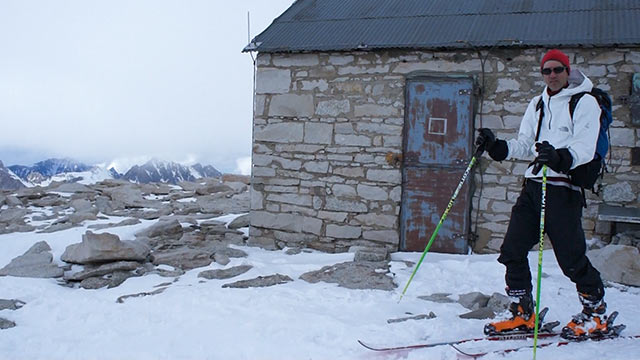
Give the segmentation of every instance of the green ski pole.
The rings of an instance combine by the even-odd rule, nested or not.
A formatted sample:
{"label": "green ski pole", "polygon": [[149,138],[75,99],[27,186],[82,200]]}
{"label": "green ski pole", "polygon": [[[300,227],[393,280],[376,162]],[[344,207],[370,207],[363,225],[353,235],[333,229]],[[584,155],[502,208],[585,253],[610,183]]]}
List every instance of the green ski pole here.
{"label": "green ski pole", "polygon": [[423,261],[433,242],[441,226],[448,214],[453,205],[456,198],[471,170],[484,150],[482,147],[479,147],[474,154],[465,171],[447,206],[438,223],[432,235],[423,252],[421,257],[415,267],[408,281],[403,290],[398,302],[399,303],[402,299],[406,292],[418,269]]}
{"label": "green ski pole", "polygon": [[540,220],[540,236],[539,240],[538,263],[537,283],[536,294],[536,308],[534,332],[533,357],[534,360],[536,359],[537,341],[538,338],[539,322],[540,298],[541,284],[542,262],[543,258],[544,231],[545,219],[546,195],[547,175],[547,166],[543,164],[542,171],[541,205]]}

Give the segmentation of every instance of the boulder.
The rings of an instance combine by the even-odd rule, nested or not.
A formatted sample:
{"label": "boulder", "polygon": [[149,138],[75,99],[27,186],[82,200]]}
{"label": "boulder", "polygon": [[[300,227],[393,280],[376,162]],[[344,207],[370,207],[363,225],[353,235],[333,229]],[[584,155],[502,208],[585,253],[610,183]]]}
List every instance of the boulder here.
{"label": "boulder", "polygon": [[245,214],[235,218],[235,219],[228,224],[228,228],[231,229],[237,229],[247,227],[250,225],[250,218],[249,214]]}
{"label": "boulder", "polygon": [[46,242],[42,241],[35,244],[24,254],[15,258],[6,266],[0,270],[0,276],[11,276],[37,278],[55,278],[63,276],[63,269],[52,263],[53,257],[51,253],[51,249]]}
{"label": "boulder", "polygon": [[205,249],[193,249],[185,247],[166,251],[154,251],[151,258],[153,264],[156,265],[166,264],[183,270],[189,270],[210,265],[212,261],[211,257],[214,251]]}
{"label": "boulder", "polygon": [[17,223],[24,224],[24,217],[29,213],[28,210],[21,208],[8,208],[10,209],[5,209],[0,212],[0,223]]}
{"label": "boulder", "polygon": [[476,310],[483,307],[486,307],[490,297],[479,292],[473,292],[465,294],[459,296],[458,303],[464,307],[471,310]]}
{"label": "boulder", "polygon": [[170,220],[163,220],[159,221],[153,225],[135,234],[137,238],[138,237],[149,237],[149,238],[161,236],[181,235],[183,233],[183,229],[180,223],[177,219],[172,219]]}
{"label": "boulder", "polygon": [[81,271],[71,274],[63,276],[66,281],[81,281],[88,278],[93,277],[97,277],[113,273],[117,271],[132,271],[137,269],[141,264],[137,262],[131,261],[117,261],[119,262],[109,263],[97,266],[87,266]]}
{"label": "boulder", "polygon": [[392,278],[386,275],[388,272],[388,263],[360,262],[346,262],[320,268],[320,270],[308,272],[300,276],[300,279],[304,280],[310,283],[316,283],[321,281],[331,283],[337,283],[339,286],[351,289],[378,289],[391,291],[397,287]]}
{"label": "boulder", "polygon": [[26,303],[20,300],[14,299],[9,300],[5,299],[0,299],[0,311],[3,310],[7,309],[11,310],[15,310],[19,309],[26,304]]}
{"label": "boulder", "polygon": [[222,269],[208,270],[200,272],[197,277],[199,277],[211,280],[214,279],[226,279],[238,276],[252,269],[252,265],[241,265],[226,269]]}
{"label": "boulder", "polygon": [[467,313],[459,315],[460,318],[465,319],[492,319],[495,317],[495,313],[489,308],[487,307],[483,307],[478,309],[477,309]]}
{"label": "boulder", "polygon": [[264,276],[260,276],[256,278],[247,280],[243,280],[232,283],[222,285],[223,288],[245,288],[262,287],[266,287],[283,284],[293,281],[290,277],[285,275],[279,274],[273,274],[275,275]]}
{"label": "boulder", "polygon": [[15,322],[2,318],[0,318],[0,329],[8,329],[16,326]]}
{"label": "boulder", "polygon": [[435,293],[431,295],[419,296],[418,297],[419,299],[438,303],[454,303],[455,301],[448,297],[452,294],[446,293]]}
{"label": "boulder", "polygon": [[640,286],[640,254],[638,248],[624,245],[609,245],[600,249],[588,251],[587,255],[592,263],[599,271],[603,279],[610,281],[633,286]]}
{"label": "boulder", "polygon": [[89,264],[122,261],[136,261],[140,262],[144,261],[149,254],[150,250],[146,244],[138,241],[121,241],[118,236],[110,233],[95,234],[88,230],[83,236],[81,243],[69,245],[65,250],[61,257],[63,261],[71,263],[84,264]]}

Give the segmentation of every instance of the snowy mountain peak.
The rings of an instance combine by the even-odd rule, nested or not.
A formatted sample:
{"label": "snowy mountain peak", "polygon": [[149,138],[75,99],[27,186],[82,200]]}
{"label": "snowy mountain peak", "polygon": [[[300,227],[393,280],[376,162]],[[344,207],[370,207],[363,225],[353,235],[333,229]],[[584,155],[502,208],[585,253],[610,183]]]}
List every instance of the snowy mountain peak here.
{"label": "snowy mountain peak", "polygon": [[153,159],[142,165],[138,165],[134,166],[124,174],[123,178],[133,182],[140,183],[158,182],[175,184],[184,181],[194,181],[199,178],[206,177],[217,177],[222,174],[212,166],[209,165],[204,167],[200,164],[195,164],[191,166],[184,165],[174,162]]}

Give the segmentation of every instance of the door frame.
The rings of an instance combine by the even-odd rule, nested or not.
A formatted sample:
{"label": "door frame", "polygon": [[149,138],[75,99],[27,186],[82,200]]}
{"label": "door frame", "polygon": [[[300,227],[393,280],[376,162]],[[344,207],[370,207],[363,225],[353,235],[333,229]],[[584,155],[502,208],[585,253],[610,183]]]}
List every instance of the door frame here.
{"label": "door frame", "polygon": [[[400,209],[398,215],[399,247],[399,251],[407,251],[406,246],[405,231],[402,219],[406,193],[405,188],[407,182],[405,169],[406,163],[406,158],[404,152],[407,147],[408,135],[409,128],[407,125],[409,113],[408,111],[410,98],[408,93],[409,89],[408,85],[410,81],[421,80],[454,80],[458,79],[471,81],[472,91],[470,95],[470,128],[468,142],[471,154],[473,151],[473,141],[476,128],[476,117],[478,110],[478,100],[482,101],[482,96],[478,96],[482,90],[479,86],[477,73],[469,73],[457,72],[443,73],[428,71],[414,71],[409,73],[405,77],[405,84],[404,95],[405,97],[402,146],[403,160],[401,164],[401,177],[402,177]],[[468,247],[472,245],[473,233],[471,229],[472,225],[472,218],[471,213],[473,208],[473,204],[472,200],[475,192],[475,169],[479,166],[475,166],[467,179],[469,190],[465,196],[464,201],[469,204],[468,210],[464,217],[468,220],[465,232]],[[456,202],[463,199],[457,198]]]}

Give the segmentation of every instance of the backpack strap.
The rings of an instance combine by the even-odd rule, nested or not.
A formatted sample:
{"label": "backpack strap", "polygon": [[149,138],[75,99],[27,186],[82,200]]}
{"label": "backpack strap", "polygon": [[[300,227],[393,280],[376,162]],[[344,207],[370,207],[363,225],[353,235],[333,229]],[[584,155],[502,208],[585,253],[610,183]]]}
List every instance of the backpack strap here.
{"label": "backpack strap", "polygon": [[536,110],[540,111],[537,128],[535,139],[535,142],[538,142],[542,123],[542,120],[544,116],[544,104],[542,99],[541,95],[536,105]]}
{"label": "backpack strap", "polygon": [[585,94],[591,94],[588,92],[583,92],[575,94],[570,98],[569,107],[569,111],[571,119],[572,119],[576,108],[579,101]]}

